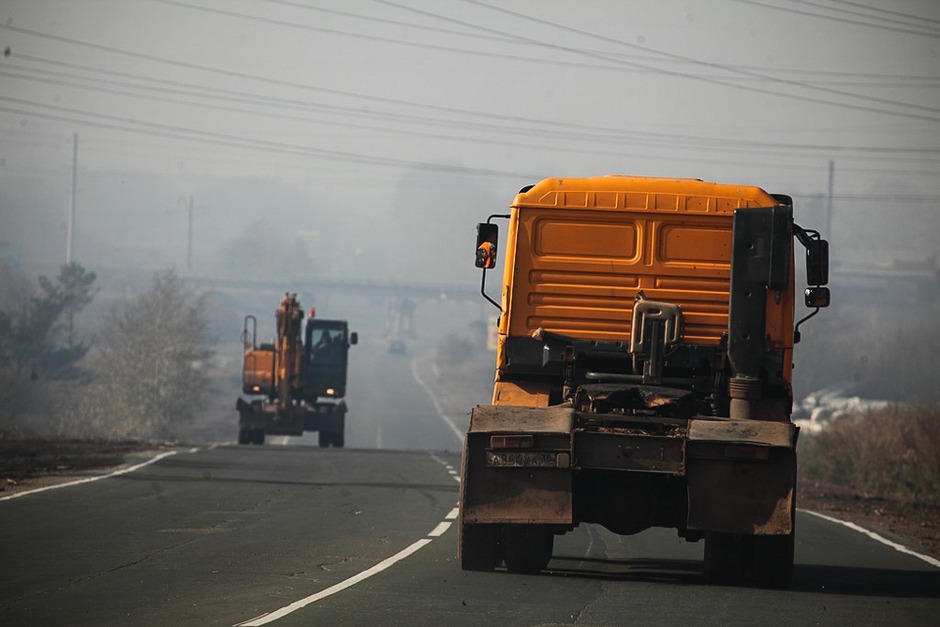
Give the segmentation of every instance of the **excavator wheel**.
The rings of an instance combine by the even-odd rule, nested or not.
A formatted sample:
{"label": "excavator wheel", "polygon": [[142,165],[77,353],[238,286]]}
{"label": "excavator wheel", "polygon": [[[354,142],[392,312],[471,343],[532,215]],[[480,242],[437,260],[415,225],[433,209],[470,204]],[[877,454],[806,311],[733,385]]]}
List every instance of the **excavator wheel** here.
{"label": "excavator wheel", "polygon": [[326,426],[325,424],[318,432],[318,445],[321,447],[333,447],[340,448],[344,447],[344,416],[341,414],[335,414]]}
{"label": "excavator wheel", "polygon": [[251,445],[249,444],[263,445],[265,440],[265,432],[263,428],[257,428],[253,429],[240,427],[238,433],[238,444],[243,445]]}

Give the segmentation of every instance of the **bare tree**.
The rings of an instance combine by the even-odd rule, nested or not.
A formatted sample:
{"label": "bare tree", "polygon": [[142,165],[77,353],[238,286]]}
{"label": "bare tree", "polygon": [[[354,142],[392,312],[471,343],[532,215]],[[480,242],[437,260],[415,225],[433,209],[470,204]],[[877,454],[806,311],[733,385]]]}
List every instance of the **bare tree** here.
{"label": "bare tree", "polygon": [[203,398],[208,383],[202,367],[212,355],[208,333],[207,304],[205,296],[194,293],[181,284],[173,272],[169,271],[155,277],[151,286],[145,294],[114,309],[107,315],[102,326],[92,368],[95,378],[92,390],[80,413],[109,436],[117,438],[147,438],[172,436],[173,425],[193,420]]}

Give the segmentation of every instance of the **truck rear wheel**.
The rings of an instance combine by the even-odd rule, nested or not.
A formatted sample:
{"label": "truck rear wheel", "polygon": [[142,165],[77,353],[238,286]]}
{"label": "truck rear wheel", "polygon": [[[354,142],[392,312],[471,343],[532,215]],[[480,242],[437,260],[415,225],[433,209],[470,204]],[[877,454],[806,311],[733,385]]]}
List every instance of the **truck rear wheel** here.
{"label": "truck rear wheel", "polygon": [[706,578],[709,582],[714,584],[733,585],[743,583],[746,567],[746,537],[739,534],[708,532],[705,537],[704,558],[704,569]]}
{"label": "truck rear wheel", "polygon": [[511,573],[533,574],[545,569],[551,559],[553,548],[554,534],[551,528],[543,525],[513,524],[504,525],[503,536],[506,566]]}
{"label": "truck rear wheel", "polygon": [[463,570],[474,571],[492,571],[500,564],[502,560],[498,526],[490,524],[464,524],[458,520],[458,544],[460,565]]}
{"label": "truck rear wheel", "polygon": [[770,588],[785,588],[789,585],[792,574],[794,557],[794,534],[783,536],[760,536],[752,538],[752,577],[754,585]]}
{"label": "truck rear wheel", "polygon": [[730,585],[750,585],[771,588],[785,588],[789,583],[792,575],[794,551],[794,535],[776,536],[755,536],[738,534],[708,533],[705,540],[705,577],[712,583]]}

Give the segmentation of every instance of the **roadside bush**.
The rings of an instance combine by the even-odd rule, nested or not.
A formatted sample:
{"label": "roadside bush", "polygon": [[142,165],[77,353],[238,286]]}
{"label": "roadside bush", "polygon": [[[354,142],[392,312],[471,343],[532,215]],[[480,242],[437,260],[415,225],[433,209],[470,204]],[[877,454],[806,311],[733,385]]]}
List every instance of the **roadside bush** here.
{"label": "roadside bush", "polygon": [[175,425],[191,422],[202,404],[207,386],[204,364],[212,355],[208,334],[207,303],[205,297],[194,293],[182,286],[172,271],[156,276],[147,292],[114,308],[104,319],[95,352],[90,356],[91,383],[79,402],[65,416],[63,431],[114,439],[145,439],[173,437]]}
{"label": "roadside bush", "polygon": [[899,406],[882,411],[873,412],[840,419],[819,433],[800,439],[800,475],[803,482],[849,488],[864,495],[940,504],[940,406]]}

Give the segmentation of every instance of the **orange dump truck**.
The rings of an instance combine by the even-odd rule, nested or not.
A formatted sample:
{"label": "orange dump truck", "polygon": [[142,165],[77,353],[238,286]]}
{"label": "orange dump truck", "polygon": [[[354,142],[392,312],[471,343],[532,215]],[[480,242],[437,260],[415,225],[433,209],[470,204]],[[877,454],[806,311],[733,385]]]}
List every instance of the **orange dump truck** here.
{"label": "orange dump truck", "polygon": [[[793,222],[791,198],[753,187],[712,183],[689,179],[606,176],[594,178],[551,178],[520,190],[506,215],[494,215],[478,226],[476,261],[483,270],[482,294],[501,310],[493,403],[473,409],[462,456],[458,551],[463,570],[492,570],[504,562],[510,572],[535,572],[548,567],[555,537],[583,523],[599,523],[616,534],[634,534],[650,527],[675,528],[687,541],[705,540],[705,572],[711,581],[785,586],[793,564],[797,429],[790,420],[792,359],[799,323],[794,324],[794,242],[800,242],[807,269],[806,305],[816,311],[828,304],[828,242]],[[486,270],[496,265],[499,218],[508,219],[500,301],[486,295]]]}

